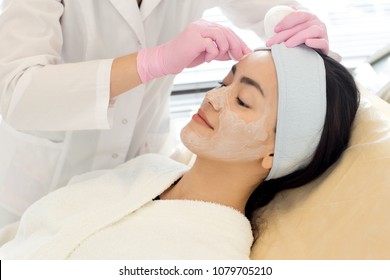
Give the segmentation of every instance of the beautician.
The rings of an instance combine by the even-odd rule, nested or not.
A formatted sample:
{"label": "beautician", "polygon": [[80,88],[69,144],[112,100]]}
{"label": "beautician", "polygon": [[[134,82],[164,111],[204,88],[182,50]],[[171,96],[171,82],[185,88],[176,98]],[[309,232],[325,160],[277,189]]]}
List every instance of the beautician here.
{"label": "beautician", "polygon": [[[169,124],[169,96],[174,75],[188,67],[193,67],[212,60],[225,60],[232,56],[236,61],[251,50],[230,30],[219,25],[198,20],[206,9],[219,6],[225,15],[238,27],[249,28],[262,37],[264,15],[270,7],[282,4],[300,6],[294,1],[239,0],[143,0],[102,0],[98,1],[88,0],[3,0],[0,18],[0,111],[2,118],[0,125],[0,227],[18,219],[27,207],[47,193],[66,184],[71,177],[89,171],[112,168],[140,154],[148,152],[161,152],[168,146]],[[303,43],[328,53],[327,33],[324,24],[314,15],[306,11],[296,11],[283,19],[276,28],[276,35],[268,41],[267,45],[284,42],[289,48]]]}

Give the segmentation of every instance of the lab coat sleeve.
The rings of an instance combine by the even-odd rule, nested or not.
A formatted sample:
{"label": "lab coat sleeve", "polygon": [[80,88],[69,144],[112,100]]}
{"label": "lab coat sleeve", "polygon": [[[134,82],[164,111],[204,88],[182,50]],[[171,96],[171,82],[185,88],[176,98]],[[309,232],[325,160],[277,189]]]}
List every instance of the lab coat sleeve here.
{"label": "lab coat sleeve", "polygon": [[109,97],[110,75],[112,59],[62,64],[61,53],[63,39],[60,21],[64,7],[60,0],[28,0],[14,0],[9,2],[0,18],[0,106],[2,118],[15,128],[21,130],[61,130],[100,129],[109,128],[110,118]]}
{"label": "lab coat sleeve", "polygon": [[284,0],[231,0],[233,1],[222,2],[219,7],[224,15],[235,25],[240,28],[249,29],[253,31],[263,39],[265,34],[264,31],[263,20],[265,15],[270,8],[274,6],[281,5],[293,5],[300,9],[303,6],[296,1]]}

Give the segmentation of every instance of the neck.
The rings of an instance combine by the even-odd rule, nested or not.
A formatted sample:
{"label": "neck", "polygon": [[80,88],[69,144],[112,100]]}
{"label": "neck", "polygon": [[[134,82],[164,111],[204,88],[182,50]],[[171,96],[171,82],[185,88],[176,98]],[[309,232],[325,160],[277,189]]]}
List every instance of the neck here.
{"label": "neck", "polygon": [[232,207],[241,212],[244,213],[246,202],[253,191],[261,181],[259,178],[265,178],[266,175],[259,162],[241,163],[231,163],[208,160],[198,158],[191,169],[183,175],[182,179],[174,186],[161,195],[161,199],[173,199],[198,200],[217,203]]}

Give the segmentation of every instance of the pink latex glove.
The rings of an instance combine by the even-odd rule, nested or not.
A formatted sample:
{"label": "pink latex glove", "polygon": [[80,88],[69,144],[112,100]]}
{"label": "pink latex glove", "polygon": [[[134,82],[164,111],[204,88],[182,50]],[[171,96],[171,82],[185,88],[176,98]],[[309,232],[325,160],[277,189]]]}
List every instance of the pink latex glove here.
{"label": "pink latex glove", "polygon": [[180,73],[184,68],[194,67],[205,62],[209,62],[213,60],[231,60],[230,54],[235,60],[239,60],[246,54],[252,52],[246,44],[231,30],[224,26],[202,20],[198,20],[190,24],[174,39],[162,45],[151,48],[142,49],[138,52],[137,59],[137,69],[143,84],[153,79],[167,75]]}
{"label": "pink latex glove", "polygon": [[275,27],[275,35],[266,42],[267,47],[284,42],[287,47],[294,47],[301,44],[306,44],[308,47],[318,49],[323,53],[327,55],[329,52],[329,45],[327,31],[325,24],[315,15],[307,11],[299,10],[295,10],[283,18]]}

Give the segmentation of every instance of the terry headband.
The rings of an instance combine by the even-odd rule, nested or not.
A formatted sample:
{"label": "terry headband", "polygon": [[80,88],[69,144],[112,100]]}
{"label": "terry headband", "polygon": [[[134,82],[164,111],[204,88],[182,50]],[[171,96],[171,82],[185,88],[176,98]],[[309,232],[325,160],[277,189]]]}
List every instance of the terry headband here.
{"label": "terry headband", "polygon": [[[276,69],[278,84],[278,107],[273,164],[266,180],[278,178],[289,174],[308,165],[314,154],[319,142],[323,129],[326,112],[326,77],[324,63],[320,55],[312,49],[302,45],[294,48],[288,48],[283,44],[272,45],[271,50]],[[265,18],[265,28],[273,31],[274,25],[280,21],[271,15],[277,13],[276,17],[286,16],[286,10],[284,6],[285,15],[281,15],[280,10],[275,9],[268,12]],[[274,34],[265,34],[269,37]]]}

